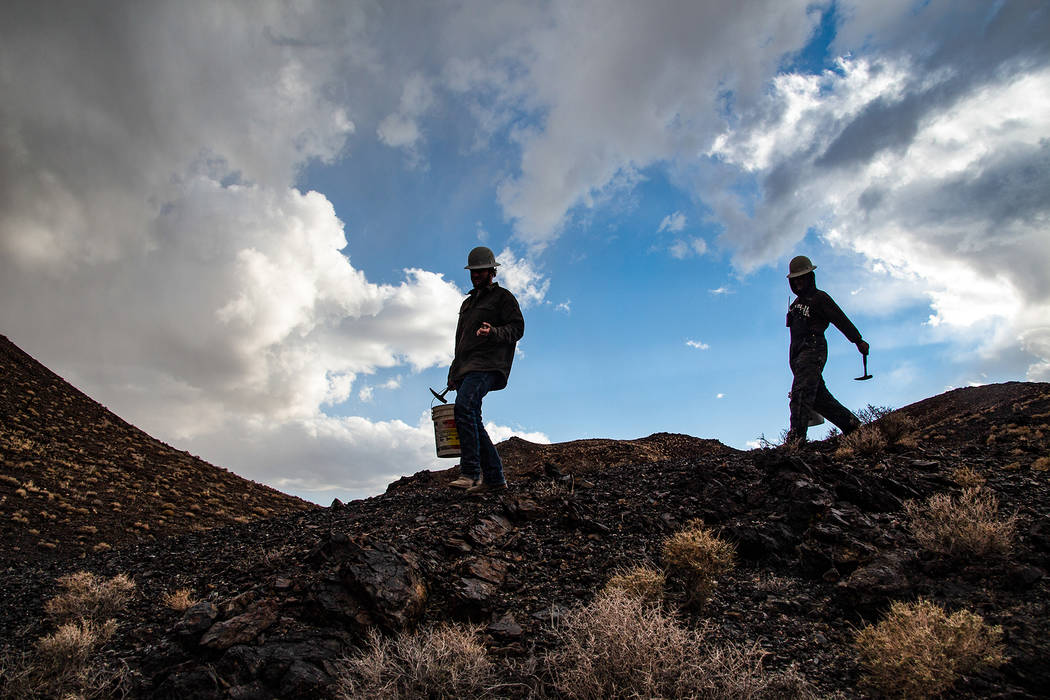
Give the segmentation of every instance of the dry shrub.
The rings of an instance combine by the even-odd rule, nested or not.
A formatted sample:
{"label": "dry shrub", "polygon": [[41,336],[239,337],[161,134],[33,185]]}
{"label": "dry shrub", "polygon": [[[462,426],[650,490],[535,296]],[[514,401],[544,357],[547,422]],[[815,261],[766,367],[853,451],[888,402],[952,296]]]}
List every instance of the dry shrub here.
{"label": "dry shrub", "polygon": [[630,569],[618,572],[611,577],[605,587],[605,591],[619,590],[628,595],[649,602],[658,603],[663,599],[666,582],[666,577],[663,572],[648,566],[637,566]]}
{"label": "dry shrub", "polygon": [[53,669],[60,669],[70,664],[78,666],[84,665],[93,653],[110,639],[116,630],[116,623],[113,619],[98,623],[88,620],[80,620],[61,625],[56,632],[39,639],[36,644],[37,656],[44,664]]}
{"label": "dry shrub", "polygon": [[860,421],[865,424],[873,423],[893,413],[894,409],[888,406],[876,406],[869,403],[863,408],[859,410],[855,414]]}
{"label": "dry shrub", "polygon": [[966,488],[972,488],[984,486],[986,479],[970,466],[961,466],[952,471],[951,477],[954,482],[960,486]]}
{"label": "dry shrub", "polygon": [[717,578],[732,569],[734,565],[734,549],[732,545],[720,539],[709,530],[704,528],[702,520],[694,519],[688,523],[686,529],[676,532],[664,541],[662,551],[664,564],[674,573],[684,579],[687,587],[687,605],[694,607],[701,607],[707,602],[717,586]]}
{"label": "dry shrub", "polygon": [[187,610],[198,602],[192,595],[192,590],[184,588],[179,589],[172,593],[166,594],[163,599],[165,606],[172,610],[179,612],[183,612]]}
{"label": "dry shrub", "polygon": [[950,615],[934,603],[920,599],[917,603],[894,602],[886,616],[876,626],[868,626],[858,632],[853,643],[866,674],[865,682],[884,695],[910,698],[935,696],[949,689],[961,675],[1003,664],[1005,659],[1001,642],[1002,630],[999,626],[989,627],[978,615],[961,610]]}
{"label": "dry shrub", "polygon": [[762,669],[763,652],[756,646],[713,648],[705,643],[702,632],[685,628],[672,616],[620,590],[602,592],[591,604],[565,615],[554,630],[557,645],[546,657],[545,662],[558,695],[586,700],[612,698],[672,698],[703,697],[712,698],[811,697],[804,681],[797,673],[769,674]]}
{"label": "dry shrub", "polygon": [[1038,471],[1045,471],[1050,470],[1050,457],[1040,457],[1034,461],[1032,465],[1032,469]]}
{"label": "dry shrub", "polygon": [[58,582],[66,591],[45,603],[45,611],[52,618],[59,622],[76,619],[100,621],[108,618],[122,609],[131,598],[135,587],[134,582],[122,573],[109,579],[103,579],[89,572],[82,571],[59,578]]}
{"label": "dry shrub", "polygon": [[80,699],[126,697],[130,691],[129,669],[124,661],[109,659],[99,653],[116,631],[117,623],[112,618],[104,621],[79,616],[77,620],[61,623],[56,631],[39,639],[28,652],[9,653],[0,658],[0,698],[75,698]]}
{"label": "dry shrub", "polygon": [[900,412],[892,412],[882,416],[874,424],[889,445],[904,444],[910,446],[914,446],[915,442],[911,436],[916,430],[914,419]]}
{"label": "dry shrub", "polygon": [[342,671],[338,679],[337,698],[429,698],[460,697],[483,698],[495,697],[494,689],[497,685],[496,669],[479,640],[479,626],[441,625],[422,629],[412,634],[403,634],[393,638],[383,638],[376,630],[371,632],[367,646],[358,655],[344,660]]}
{"label": "dry shrub", "polygon": [[874,456],[882,453],[887,444],[886,439],[876,425],[863,425],[856,430],[840,439],[839,445],[835,453],[835,458],[843,458],[856,455],[869,456]]}
{"label": "dry shrub", "polygon": [[1000,519],[998,500],[993,493],[981,487],[965,488],[958,498],[952,498],[950,494],[942,493],[933,495],[922,505],[910,500],[904,504],[909,521],[909,527],[919,544],[932,551],[954,557],[981,556],[996,553],[1007,553],[1011,550],[1016,526],[1016,515]]}

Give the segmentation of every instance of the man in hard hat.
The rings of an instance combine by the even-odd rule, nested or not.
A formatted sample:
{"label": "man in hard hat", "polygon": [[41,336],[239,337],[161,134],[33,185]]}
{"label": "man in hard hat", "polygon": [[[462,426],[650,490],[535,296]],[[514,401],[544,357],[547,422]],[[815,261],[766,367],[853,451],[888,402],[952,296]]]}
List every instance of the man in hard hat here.
{"label": "man in hard hat", "polygon": [[455,356],[448,373],[448,386],[457,391],[454,414],[461,450],[460,467],[461,477],[451,483],[453,487],[464,488],[469,492],[506,490],[507,486],[501,460],[484,427],[481,408],[483,398],[488,392],[502,389],[506,386],[515,353],[516,342],[524,335],[524,321],[518,303],[512,293],[495,283],[497,262],[492,251],[486,247],[477,247],[470,251],[465,269],[469,270],[473,288],[460,307],[455,340]]}
{"label": "man in hard hat", "polygon": [[827,344],[824,333],[830,323],[835,325],[858,349],[866,357],[870,348],[857,329],[828,294],[815,286],[815,267],[807,256],[797,256],[790,261],[788,278],[790,287],[796,298],[791,302],[787,316],[787,325],[790,329],[789,363],[793,374],[793,381],[790,396],[790,426],[787,441],[804,443],[811,414],[815,412],[828,419],[846,434],[856,430],[862,423],[830,394],[821,375],[827,359]]}

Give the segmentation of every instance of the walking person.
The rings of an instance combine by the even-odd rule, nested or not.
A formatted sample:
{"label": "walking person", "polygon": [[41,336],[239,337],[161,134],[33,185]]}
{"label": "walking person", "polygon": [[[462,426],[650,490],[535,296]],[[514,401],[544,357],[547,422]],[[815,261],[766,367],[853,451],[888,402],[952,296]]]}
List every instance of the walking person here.
{"label": "walking person", "polygon": [[787,438],[789,442],[797,441],[804,444],[811,414],[815,412],[829,420],[845,434],[855,431],[862,423],[830,394],[821,375],[827,359],[827,343],[824,333],[830,324],[834,324],[850,342],[854,343],[862,355],[868,356],[869,344],[863,340],[859,331],[829,295],[815,286],[815,267],[807,256],[797,256],[790,261],[788,278],[790,287],[796,297],[789,307],[786,324],[790,329],[789,362],[793,375],[789,406],[790,410],[790,426]]}
{"label": "walking person", "polygon": [[505,389],[515,353],[516,343],[524,334],[524,320],[518,303],[513,294],[495,283],[497,262],[492,251],[486,247],[477,247],[470,251],[465,269],[469,270],[473,288],[460,307],[455,340],[455,352],[448,376],[448,387],[457,391],[454,416],[460,442],[460,477],[450,485],[472,492],[505,490],[507,486],[500,457],[484,427],[482,416],[482,400],[488,392]]}

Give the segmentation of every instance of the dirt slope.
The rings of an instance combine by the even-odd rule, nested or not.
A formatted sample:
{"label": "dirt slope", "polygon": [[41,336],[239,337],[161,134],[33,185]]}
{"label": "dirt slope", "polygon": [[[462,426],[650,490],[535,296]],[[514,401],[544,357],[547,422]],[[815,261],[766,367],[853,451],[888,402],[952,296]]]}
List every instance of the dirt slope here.
{"label": "dirt slope", "polygon": [[63,559],[161,537],[311,509],[314,505],[243,478],[162,443],[111,413],[15,346],[6,337],[0,336],[0,543],[0,566],[37,560]]}

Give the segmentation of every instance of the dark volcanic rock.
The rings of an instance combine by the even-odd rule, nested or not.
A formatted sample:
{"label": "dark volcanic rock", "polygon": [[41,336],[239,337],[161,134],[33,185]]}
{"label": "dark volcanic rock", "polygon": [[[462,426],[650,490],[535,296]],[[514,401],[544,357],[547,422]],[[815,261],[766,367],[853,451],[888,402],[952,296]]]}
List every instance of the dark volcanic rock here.
{"label": "dark volcanic rock", "polygon": [[[736,567],[720,578],[716,592],[702,611],[680,610],[686,593],[672,581],[663,606],[689,628],[704,629],[709,644],[759,645],[768,674],[797,664],[818,697],[863,697],[852,640],[858,626],[877,620],[892,601],[926,598],[953,610],[970,609],[1003,629],[1008,664],[959,681],[951,697],[1037,697],[1045,694],[1050,633],[1049,482],[1043,459],[1050,451],[1050,385],[1015,383],[951,392],[900,411],[915,421],[914,441],[870,457],[837,453],[838,439],[812,443],[799,452],[783,449],[742,452],[689,436],[660,434],[633,441],[600,440],[536,446],[515,438],[500,446],[512,490],[501,498],[473,499],[446,487],[454,471],[421,474],[398,481],[383,496],[227,528],[196,531],[87,554],[84,559],[32,559],[7,567],[1,592],[0,641],[8,650],[28,649],[53,627],[43,614],[43,603],[57,593],[56,577],[81,569],[109,577],[121,572],[135,578],[136,591],[102,657],[131,670],[133,698],[331,698],[342,657],[360,651],[372,629],[390,634],[467,618],[486,624],[481,640],[501,670],[501,693],[521,699],[533,692],[554,696],[540,661],[554,648],[552,625],[592,599],[614,572],[640,564],[660,565],[666,535],[698,518],[736,547]],[[966,468],[1000,499],[1000,513],[1016,514],[1019,534],[1009,555],[955,560],[921,551],[909,528],[902,503],[960,491],[956,469]],[[183,614],[168,610],[157,602],[181,587],[208,601]]]}
{"label": "dark volcanic rock", "polygon": [[249,610],[228,620],[214,623],[200,639],[201,646],[217,650],[224,650],[234,645],[251,643],[264,631],[270,627],[277,619],[276,601],[266,601],[253,607]]}

